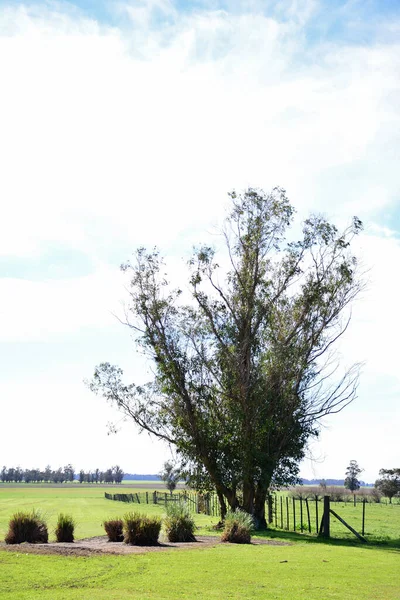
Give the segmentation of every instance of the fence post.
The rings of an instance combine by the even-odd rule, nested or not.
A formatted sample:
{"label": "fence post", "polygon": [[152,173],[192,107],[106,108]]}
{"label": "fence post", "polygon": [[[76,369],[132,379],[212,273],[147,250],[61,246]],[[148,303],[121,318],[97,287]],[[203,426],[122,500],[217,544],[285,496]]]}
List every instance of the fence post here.
{"label": "fence post", "polygon": [[306,498],[305,500],[307,512],[308,524],[308,528],[310,534],[311,532],[311,525],[310,512],[309,508],[308,499]]}
{"label": "fence post", "polygon": [[366,500],[364,497],[363,502],[362,519],[362,536],[364,536],[365,532],[365,510]]}
{"label": "fence post", "polygon": [[315,501],[316,515],[316,532],[318,536],[319,530],[319,522],[318,507],[318,503],[319,501],[317,497],[316,497]]}
{"label": "fence post", "polygon": [[147,490],[146,492],[146,504],[148,504],[149,503],[148,492]]}
{"label": "fence post", "polygon": [[286,529],[289,530],[289,499],[287,495],[286,498],[286,517],[287,515],[286,525],[287,525]]}
{"label": "fence post", "polygon": [[268,494],[268,523],[273,523],[273,499],[271,494]]}
{"label": "fence post", "polygon": [[303,533],[303,501],[301,497],[300,498],[300,517],[301,521],[300,526],[301,533]]}
{"label": "fence post", "polygon": [[331,538],[330,537],[330,496],[324,496],[324,504],[323,525],[323,536],[327,539]]}
{"label": "fence post", "polygon": [[153,503],[156,504],[157,504],[157,491],[154,491],[153,494]]}
{"label": "fence post", "polygon": [[280,502],[281,522],[281,529],[283,529],[283,498],[281,494],[280,498]]}
{"label": "fence post", "polygon": [[293,517],[294,529],[294,533],[296,530],[296,512],[295,503],[295,499],[293,496]]}

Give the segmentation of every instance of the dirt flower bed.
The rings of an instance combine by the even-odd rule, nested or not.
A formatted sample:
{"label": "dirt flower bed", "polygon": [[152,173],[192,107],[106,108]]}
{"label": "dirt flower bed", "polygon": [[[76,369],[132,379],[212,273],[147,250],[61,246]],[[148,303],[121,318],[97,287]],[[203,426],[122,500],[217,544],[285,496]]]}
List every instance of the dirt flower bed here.
{"label": "dirt flower bed", "polygon": [[[53,542],[45,544],[34,544],[24,543],[16,545],[7,545],[3,542],[0,543],[0,549],[20,553],[45,554],[53,554],[67,556],[86,556],[104,554],[116,554],[120,555],[131,554],[141,554],[149,552],[156,552],[174,549],[176,550],[209,548],[221,543],[220,538],[213,536],[196,536],[196,542],[180,542],[176,543],[162,542],[155,546],[133,546],[122,543],[114,542],[109,542],[107,536],[99,536],[78,540],[73,543],[57,543]],[[273,540],[253,539],[250,545],[274,545],[278,546],[291,545],[287,543]]]}

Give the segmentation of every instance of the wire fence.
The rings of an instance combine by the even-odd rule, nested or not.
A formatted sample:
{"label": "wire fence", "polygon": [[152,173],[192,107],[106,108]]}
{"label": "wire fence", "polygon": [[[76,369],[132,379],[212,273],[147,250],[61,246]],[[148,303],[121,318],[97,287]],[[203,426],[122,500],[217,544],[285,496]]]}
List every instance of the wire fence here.
{"label": "wire fence", "polygon": [[109,500],[118,501],[127,503],[146,504],[162,505],[166,506],[170,503],[183,501],[187,503],[191,511],[198,514],[220,517],[220,508],[217,495],[213,493],[204,494],[192,493],[185,491],[177,493],[163,493],[156,490],[153,492],[142,492],[126,494],[118,493],[112,494],[105,491],[105,498]]}

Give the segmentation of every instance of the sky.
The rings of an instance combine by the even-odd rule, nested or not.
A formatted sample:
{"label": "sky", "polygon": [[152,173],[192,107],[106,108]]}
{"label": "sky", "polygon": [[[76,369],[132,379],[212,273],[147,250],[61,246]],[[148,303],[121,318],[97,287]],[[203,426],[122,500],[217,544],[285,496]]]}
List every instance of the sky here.
{"label": "sky", "polygon": [[284,186],[300,220],[319,211],[341,227],[357,214],[365,224],[355,249],[367,271],[368,286],[354,305],[352,324],[340,348],[342,365],[364,362],[357,400],[343,411],[324,420],[319,440],[309,447],[300,472],[306,478],[343,478],[350,459],[358,460],[364,481],[374,482],[381,468],[399,467],[400,373],[398,362],[399,319],[398,314],[400,247],[399,159],[400,123],[400,6],[397,0],[178,1],[166,0],[111,1],[99,0],[28,2],[0,0],[0,464],[27,468],[73,464],[78,471],[120,464],[125,472],[156,473],[171,455],[171,449],[139,432],[132,423],[119,422],[119,433],[109,436],[107,423],[119,421],[118,413],[83,385],[101,361],[119,364],[136,384],[151,378],[150,367],[137,353],[128,330],[115,318],[123,309],[127,282],[119,268],[138,246],[160,246],[176,279],[184,278],[184,265],[194,244],[212,240],[216,225],[221,223],[228,206],[227,191]]}

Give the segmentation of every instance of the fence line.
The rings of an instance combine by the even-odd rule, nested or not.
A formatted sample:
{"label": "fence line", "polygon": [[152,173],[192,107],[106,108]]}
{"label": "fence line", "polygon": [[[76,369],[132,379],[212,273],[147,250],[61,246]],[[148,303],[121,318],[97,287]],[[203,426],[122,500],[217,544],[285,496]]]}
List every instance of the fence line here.
{"label": "fence line", "polygon": [[159,504],[165,506],[172,502],[186,501],[191,511],[200,514],[219,517],[221,513],[217,496],[215,493],[201,494],[184,491],[176,494],[164,493],[155,490],[153,493],[145,492],[125,494],[117,493],[114,494],[106,492],[104,494],[105,498],[109,500],[125,502],[126,503],[149,504]]}
{"label": "fence line", "polygon": [[[330,508],[326,508],[332,502],[329,496],[322,498],[291,498],[273,493],[273,518],[272,522],[276,529],[297,532],[306,532],[317,535],[324,531],[328,530],[328,536],[330,535],[329,524],[327,518],[327,513],[331,513],[336,518],[343,523],[343,519],[338,517],[336,513]],[[359,516],[361,520],[360,527],[362,537],[365,532],[366,508],[367,503],[364,499],[362,503],[362,512]],[[345,523],[346,527],[352,531],[352,528]],[[321,501],[325,505],[320,508]]]}

